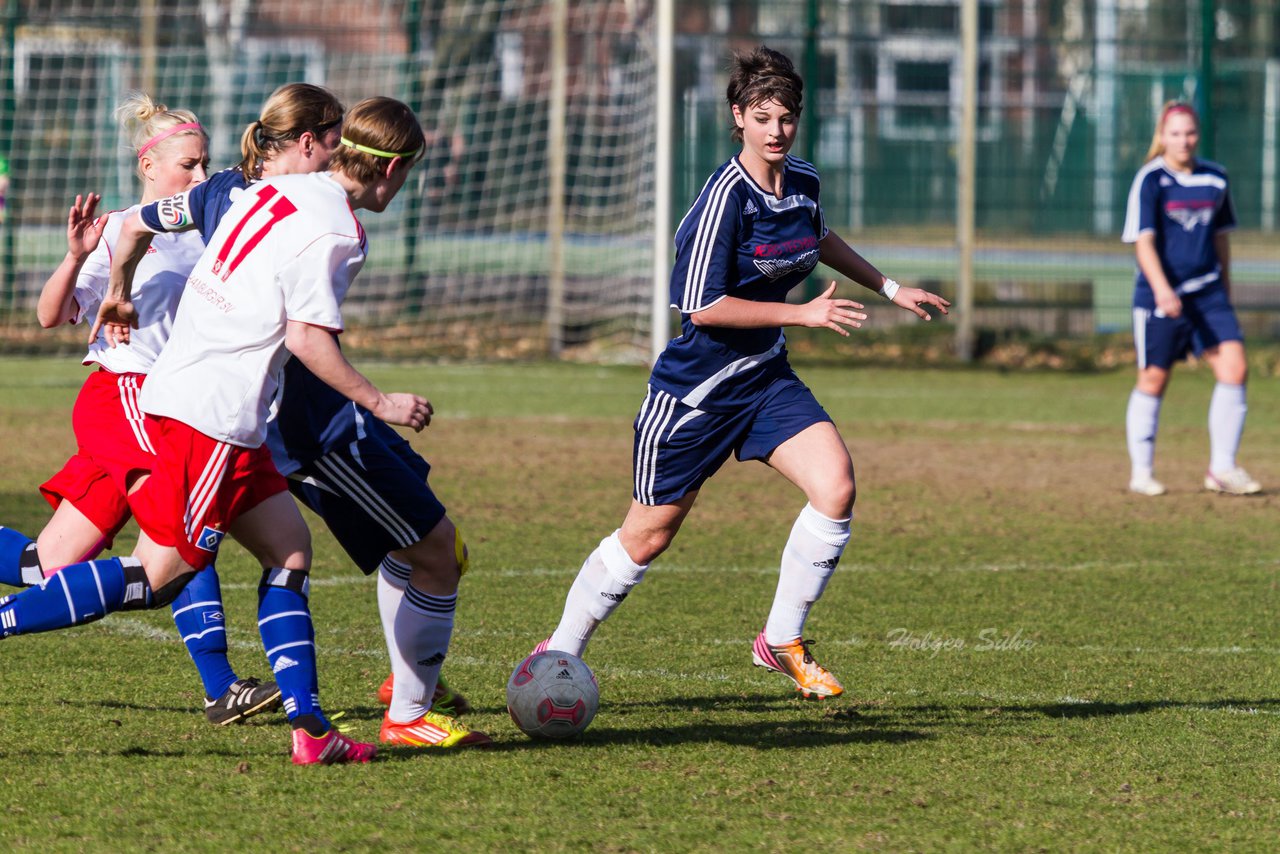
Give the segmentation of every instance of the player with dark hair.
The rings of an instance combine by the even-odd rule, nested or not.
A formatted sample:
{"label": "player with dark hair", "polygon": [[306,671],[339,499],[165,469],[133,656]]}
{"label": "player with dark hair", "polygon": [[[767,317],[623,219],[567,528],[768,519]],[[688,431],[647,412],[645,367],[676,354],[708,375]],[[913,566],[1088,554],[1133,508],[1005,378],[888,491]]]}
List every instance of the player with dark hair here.
{"label": "player with dark hair", "polygon": [[808,276],[820,261],[927,321],[926,304],[946,313],[949,302],[925,290],[903,287],[883,275],[826,226],[820,204],[820,181],[815,167],[789,154],[798,130],[804,84],[787,57],[762,46],[749,54],[735,57],[727,95],[734,139],[742,143],[741,151],[713,173],[678,228],[671,286],[672,305],[681,312],[682,333],[669,343],[653,368],[646,396],[635,422],[633,501],[620,529],[605,538],[585,561],[567,597],[563,615],[553,635],[537,647],[581,655],[595,629],[641,581],[651,561],[668,548],[704,484],[733,453],[740,460],[761,460],[803,491],[807,499],[782,553],[779,583],[771,611],[753,646],[753,663],[788,677],[805,697],[838,696],[844,689],[838,680],[815,661],[802,632],[811,606],[820,598],[850,536],[855,489],[852,461],[837,428],[788,363],[783,326],[825,327],[846,336],[866,318],[859,303],[834,297],[835,283],[805,304],[787,304],[785,295]]}
{"label": "player with dark hair", "polygon": [[1129,193],[1123,241],[1135,244],[1138,269],[1133,300],[1133,325],[1138,367],[1137,381],[1128,403],[1126,427],[1131,464],[1130,491],[1156,497],[1167,490],[1153,475],[1155,440],[1161,406],[1173,364],[1192,352],[1208,361],[1217,382],[1209,406],[1210,459],[1204,480],[1205,489],[1232,496],[1258,493],[1262,487],[1235,461],[1247,413],[1246,394],[1247,368],[1242,332],[1230,300],[1230,232],[1237,225],[1225,168],[1195,156],[1199,140],[1199,120],[1194,110],[1186,104],[1170,101],[1160,112],[1145,165],[1137,173]]}
{"label": "player with dark hair", "polygon": [[[335,161],[331,172],[283,176],[255,184],[230,206],[193,270],[168,343],[156,361],[140,399],[157,451],[151,475],[131,502],[142,532],[133,556],[74,564],[0,605],[0,637],[53,630],[96,620],[109,612],[165,605],[215,553],[228,532],[260,560],[259,629],[293,729],[294,764],[369,762],[377,748],[346,738],[326,719],[319,701],[314,635],[308,601],[311,548],[309,532],[263,442],[283,363],[291,352],[328,385],[387,421],[422,430],[430,420],[430,404],[417,394],[384,394],[345,360],[332,333],[343,329],[339,305],[367,256],[367,239],[354,210],[382,211],[396,195],[421,152],[423,135],[410,109],[389,99],[371,99],[352,108],[353,128],[342,143],[356,154]],[[122,266],[113,265],[110,291],[102,301],[93,334],[102,326],[108,344],[129,343],[136,315]]]}
{"label": "player with dark hair", "polygon": [[[464,747],[491,743],[489,738],[452,717],[469,709],[464,696],[450,690],[439,675],[452,636],[459,580],[467,565],[466,549],[458,532],[428,484],[429,464],[394,430],[365,408],[332,389],[296,358],[285,363],[281,399],[266,440],[277,469],[288,478],[289,490],[322,518],[351,558],[367,574],[378,573],[378,604],[393,673],[381,687],[380,697],[388,706],[381,733],[383,742],[419,747]],[[122,269],[145,252],[145,239],[149,234],[196,229],[208,240],[233,199],[276,162],[270,155],[270,141],[279,134],[264,118],[260,128],[248,128],[243,143],[247,158],[241,169],[218,173],[204,186],[145,207],[124,224],[125,239],[116,260]],[[373,154],[358,143],[348,144],[363,131],[351,122],[388,120],[374,108],[394,111],[396,101],[375,102],[323,133],[334,137],[331,165],[367,178],[379,167],[365,160]],[[255,159],[251,153],[260,148],[269,153]]]}
{"label": "player with dark hair", "polygon": [[[65,564],[88,560],[109,546],[131,516],[127,495],[145,481],[153,459],[152,442],[137,402],[145,378],[167,338],[188,275],[204,248],[194,236],[170,235],[140,264],[138,302],[140,326],[133,348],[112,348],[100,337],[91,344],[83,363],[99,367],[87,379],[72,411],[78,451],[40,490],[55,512],[34,543],[13,529],[0,529],[0,582],[28,587]],[[173,618],[203,682],[207,720],[224,726],[279,706],[280,691],[274,682],[238,678],[229,663],[224,614],[218,575],[212,564],[202,570],[172,603]],[[145,204],[201,184],[207,176],[207,135],[192,112],[170,109],[141,93],[133,93],[115,111],[130,134]],[[43,287],[37,306],[38,321],[46,328],[93,318],[109,283],[110,260],[124,220],[140,206],[94,218],[98,195],[77,198],[68,215],[68,254]]]}

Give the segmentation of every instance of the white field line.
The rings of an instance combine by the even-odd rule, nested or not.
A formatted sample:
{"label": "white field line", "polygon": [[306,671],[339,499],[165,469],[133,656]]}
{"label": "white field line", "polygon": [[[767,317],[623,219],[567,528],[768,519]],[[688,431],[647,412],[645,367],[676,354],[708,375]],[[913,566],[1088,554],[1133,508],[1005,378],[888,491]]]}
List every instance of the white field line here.
{"label": "white field line", "polygon": [[[893,564],[889,565],[843,561],[840,566],[841,572],[928,572],[951,573],[992,572],[1080,572],[1096,570],[1117,570],[1156,569],[1170,566],[1169,562],[1143,561],[1120,562],[1090,561],[1071,563],[1045,562],[984,563],[952,565]],[[664,576],[742,575],[776,576],[779,570],[776,566],[725,566],[717,567],[659,564],[651,572]],[[562,578],[570,583],[579,568],[567,566],[561,567],[506,567],[477,569],[477,574],[498,578]],[[347,573],[340,576],[327,576],[322,572],[317,575],[313,573],[311,583],[313,587],[336,587],[373,583],[372,577]],[[1267,558],[1235,563],[1240,568],[1255,568],[1280,567],[1280,560]],[[257,590],[257,583],[224,582],[221,587],[225,590]]]}
{"label": "white field line", "polygon": [[[1110,655],[1187,656],[1280,656],[1280,647],[1126,647],[1089,644],[1062,645],[1036,641],[1032,649],[1059,652],[1079,652]],[[96,628],[117,635],[175,644],[181,642],[173,627],[158,627],[138,619],[115,614],[96,624]],[[317,632],[321,654],[327,655],[386,656],[382,646],[349,648],[332,646],[323,642],[324,635],[346,634],[337,630],[326,632],[321,626]],[[473,630],[458,628],[453,638],[523,639],[531,646],[537,639],[515,631]],[[891,646],[885,637],[822,638],[821,646],[849,648]],[[261,650],[261,645],[252,630],[228,627],[228,644],[231,648]],[[750,650],[751,637],[709,638],[701,641],[704,645]],[[965,649],[942,651],[942,655],[968,654],[983,655],[1016,655],[1029,653],[1019,650],[978,650],[968,643]],[[467,666],[488,666],[502,663],[492,659],[450,655],[449,663]],[[905,656],[937,657],[931,649],[905,649],[893,651]],[[677,675],[667,670],[619,670],[614,673],[665,675]],[[724,681],[726,674],[702,672],[708,681]],[[697,678],[695,673],[681,675]]]}
{"label": "white field line", "polygon": [[[602,677],[635,680],[663,680],[710,685],[730,684],[752,687],[763,687],[777,684],[779,678],[747,666],[744,655],[744,667],[731,671],[676,671],[665,668],[633,668],[598,665],[594,668]],[[975,699],[1003,706],[1075,705],[1085,708],[1091,705],[1112,705],[1119,701],[1106,699],[1092,700],[1066,695],[1022,694],[993,691],[953,689],[941,692],[944,696]],[[139,620],[115,616],[96,625],[114,634],[167,643],[179,643],[176,632],[157,628]],[[1171,706],[1179,709],[1230,714],[1280,716],[1280,709],[1263,709],[1251,706],[1222,705],[1211,703],[1177,703]],[[1231,648],[1159,650],[1137,648],[1117,651],[1159,654],[1185,654],[1208,655],[1257,653],[1275,655],[1277,650]],[[513,662],[472,656],[449,656],[449,667],[485,668],[506,667]],[[319,650],[323,656],[357,656],[386,660],[385,650],[368,648],[346,649],[322,645]],[[884,696],[930,697],[936,694],[913,689],[885,692]],[[229,637],[229,646],[238,649],[262,650],[259,643]],[[749,638],[731,640],[714,640],[713,644],[749,647]],[[869,642],[856,639],[824,641],[832,645],[859,646]],[[1100,647],[1074,647],[1069,649],[1097,651]]]}

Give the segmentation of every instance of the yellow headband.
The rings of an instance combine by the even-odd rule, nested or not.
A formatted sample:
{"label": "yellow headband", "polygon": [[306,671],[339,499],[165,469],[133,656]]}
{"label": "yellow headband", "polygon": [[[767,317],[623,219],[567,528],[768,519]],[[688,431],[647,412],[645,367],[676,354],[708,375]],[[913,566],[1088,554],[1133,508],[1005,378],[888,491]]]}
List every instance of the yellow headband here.
{"label": "yellow headband", "polygon": [[389,152],[380,150],[367,146],[353,142],[345,137],[340,137],[340,143],[361,152],[384,158],[407,158],[415,156],[421,149],[417,149],[407,152]]}

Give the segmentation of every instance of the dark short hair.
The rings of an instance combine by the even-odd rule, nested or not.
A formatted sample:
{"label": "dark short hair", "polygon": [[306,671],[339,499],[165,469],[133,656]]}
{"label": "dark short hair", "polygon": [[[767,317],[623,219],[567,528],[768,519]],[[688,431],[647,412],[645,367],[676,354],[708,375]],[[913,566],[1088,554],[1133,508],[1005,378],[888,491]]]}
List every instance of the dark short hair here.
{"label": "dark short hair", "polygon": [[[777,51],[761,45],[748,54],[738,53],[734,55],[726,97],[731,109],[735,106],[744,112],[752,106],[774,100],[795,115],[799,116],[803,108],[803,80],[788,57]],[[732,135],[735,141],[742,141],[742,132],[734,122],[732,128]]]}

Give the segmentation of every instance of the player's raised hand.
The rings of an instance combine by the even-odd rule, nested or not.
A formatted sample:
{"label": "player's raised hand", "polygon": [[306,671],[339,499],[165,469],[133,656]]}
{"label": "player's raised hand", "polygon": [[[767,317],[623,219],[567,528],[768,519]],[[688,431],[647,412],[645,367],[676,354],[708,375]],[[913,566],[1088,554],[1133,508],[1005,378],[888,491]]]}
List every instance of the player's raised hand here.
{"label": "player's raised hand", "polygon": [[101,302],[89,336],[89,343],[96,341],[100,330],[107,344],[113,348],[120,344],[128,344],[130,340],[130,331],[138,325],[137,312],[132,300],[115,298],[109,291]]}
{"label": "player's raised hand", "polygon": [[99,242],[107,221],[107,216],[95,218],[94,213],[101,198],[99,194],[90,193],[86,195],[77,195],[69,211],[67,226],[67,237],[69,252],[73,257],[81,260],[88,257],[96,248]]}
{"label": "player's raised hand", "polygon": [[915,314],[922,319],[928,321],[932,319],[930,314],[921,306],[930,305],[936,308],[944,315],[949,313],[948,308],[952,303],[938,295],[919,288],[899,287],[890,301],[896,305]]}
{"label": "player's raised hand", "polygon": [[848,299],[834,299],[833,295],[836,289],[836,282],[832,281],[822,294],[803,306],[804,312],[803,325],[812,328],[829,328],[848,338],[849,332],[845,327],[859,328],[868,315],[858,310],[865,308],[862,304]]}
{"label": "player's raised hand", "polygon": [[429,425],[434,411],[429,401],[417,395],[409,393],[391,393],[382,395],[376,408],[372,410],[374,415],[385,422],[409,427],[419,432]]}

